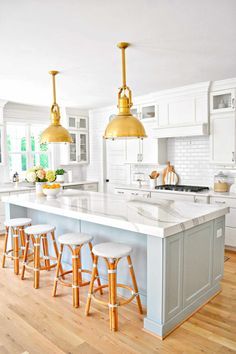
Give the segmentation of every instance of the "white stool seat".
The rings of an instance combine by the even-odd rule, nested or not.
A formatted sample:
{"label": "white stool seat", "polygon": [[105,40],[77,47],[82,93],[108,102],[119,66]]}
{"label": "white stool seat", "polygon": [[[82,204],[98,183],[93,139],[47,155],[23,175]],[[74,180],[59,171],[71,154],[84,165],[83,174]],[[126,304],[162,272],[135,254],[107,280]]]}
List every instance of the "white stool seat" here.
{"label": "white stool seat", "polygon": [[25,234],[34,235],[41,235],[46,234],[55,230],[55,226],[54,226],[47,224],[42,224],[38,225],[34,225],[30,226],[25,229]]}
{"label": "white stool seat", "polygon": [[124,244],[111,242],[105,242],[107,243],[103,243],[95,245],[92,250],[95,255],[107,258],[114,258],[114,259],[127,256],[132,252],[132,248],[129,246]]}
{"label": "white stool seat", "polygon": [[89,235],[81,233],[66,233],[68,234],[64,234],[58,237],[58,241],[60,244],[71,245],[82,245],[84,244],[92,241],[93,237]]}
{"label": "white stool seat", "polygon": [[15,218],[7,220],[4,223],[5,226],[10,227],[16,227],[25,226],[31,224],[32,220],[29,218]]}

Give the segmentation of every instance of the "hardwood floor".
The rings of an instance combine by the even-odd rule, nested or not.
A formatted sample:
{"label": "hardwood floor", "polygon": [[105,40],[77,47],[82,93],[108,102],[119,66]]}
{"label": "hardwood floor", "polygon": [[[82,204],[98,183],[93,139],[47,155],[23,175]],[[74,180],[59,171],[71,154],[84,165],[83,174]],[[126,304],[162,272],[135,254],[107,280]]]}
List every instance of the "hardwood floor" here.
{"label": "hardwood floor", "polygon": [[[222,283],[223,291],[163,341],[147,333],[142,330],[143,318],[138,312],[135,303],[119,309],[119,332],[113,333],[109,332],[109,318],[107,309],[93,302],[90,316],[85,318],[84,313],[87,288],[82,289],[81,302],[81,307],[77,309],[72,307],[72,298],[70,289],[59,286],[59,294],[55,299],[51,295],[54,270],[41,275],[41,288],[37,290],[33,289],[32,275],[27,272],[25,281],[21,281],[19,276],[14,276],[13,267],[8,260],[6,269],[0,268],[0,354],[62,354],[66,353],[77,354],[117,354],[182,353],[188,354],[201,353],[211,353],[217,354],[236,353],[236,253],[226,252],[230,258],[225,264],[225,274]],[[2,255],[3,239],[0,237],[0,251]]]}

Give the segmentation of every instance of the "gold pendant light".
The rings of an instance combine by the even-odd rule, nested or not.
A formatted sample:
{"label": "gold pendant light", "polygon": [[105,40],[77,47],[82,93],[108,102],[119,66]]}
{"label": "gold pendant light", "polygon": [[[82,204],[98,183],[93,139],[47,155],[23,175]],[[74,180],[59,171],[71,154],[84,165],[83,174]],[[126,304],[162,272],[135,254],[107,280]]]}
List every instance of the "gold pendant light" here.
{"label": "gold pendant light", "polygon": [[71,143],[72,139],[68,131],[68,130],[61,126],[60,121],[60,109],[57,103],[56,102],[56,93],[55,80],[55,76],[60,72],[56,71],[49,71],[49,74],[52,75],[53,93],[53,103],[50,110],[51,114],[51,123],[49,127],[43,131],[41,138],[41,143]]}
{"label": "gold pendant light", "polygon": [[[118,96],[118,107],[119,111],[117,115],[109,122],[105,131],[104,137],[105,139],[128,138],[143,138],[147,137],[145,130],[140,120],[132,115],[130,109],[133,105],[132,100],[132,93],[130,89],[126,84],[126,74],[125,53],[125,49],[130,45],[126,42],[122,42],[117,45],[122,51],[122,74],[123,84],[119,91]],[[127,91],[128,97],[126,94]]]}

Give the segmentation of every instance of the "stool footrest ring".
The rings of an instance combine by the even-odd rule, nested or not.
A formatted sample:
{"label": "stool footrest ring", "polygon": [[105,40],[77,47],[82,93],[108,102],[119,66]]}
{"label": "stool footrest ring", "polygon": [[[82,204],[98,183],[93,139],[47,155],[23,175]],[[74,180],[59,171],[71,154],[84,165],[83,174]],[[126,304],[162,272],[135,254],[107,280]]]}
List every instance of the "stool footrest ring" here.
{"label": "stool footrest ring", "polygon": [[[72,282],[67,282],[61,279],[66,275],[74,273],[73,272],[73,270],[68,270],[59,275],[58,278],[55,279],[56,281],[61,283],[64,286],[71,287],[73,288],[78,287],[78,288],[86,286],[90,284],[90,281],[83,282],[77,286],[73,285]],[[89,270],[84,269],[80,269],[79,272],[84,273],[90,274],[93,273]]]}
{"label": "stool footrest ring", "polygon": [[94,301],[101,304],[109,307],[113,307],[122,306],[127,304],[131,302],[138,294],[139,293],[135,293],[133,289],[129,286],[124,284],[119,284],[118,282],[117,287],[118,288],[122,288],[126,289],[130,291],[132,295],[127,299],[122,301],[120,301],[116,304],[111,304],[107,302],[100,300],[95,297],[95,293],[101,289],[108,288],[109,286],[109,284],[105,284],[97,287],[97,288],[94,289],[92,294],[88,294],[88,297],[92,298]]}

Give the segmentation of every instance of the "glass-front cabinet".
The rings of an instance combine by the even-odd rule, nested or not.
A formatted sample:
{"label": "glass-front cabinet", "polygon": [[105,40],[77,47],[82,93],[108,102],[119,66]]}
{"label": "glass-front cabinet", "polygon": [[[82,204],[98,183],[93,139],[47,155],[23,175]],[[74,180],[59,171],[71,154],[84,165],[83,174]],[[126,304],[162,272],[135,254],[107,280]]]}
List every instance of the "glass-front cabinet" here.
{"label": "glass-front cabinet", "polygon": [[235,109],[235,90],[233,89],[227,89],[229,90],[216,91],[211,93],[210,99],[211,113],[221,113],[225,112],[234,111]]}
{"label": "glass-front cabinet", "polygon": [[69,146],[69,163],[88,163],[88,134],[87,132],[71,131],[70,132],[72,138],[72,142]]}
{"label": "glass-front cabinet", "polygon": [[67,118],[67,123],[68,129],[72,138],[72,143],[63,145],[61,147],[61,165],[80,164],[85,164],[89,162],[89,158],[88,135],[88,117],[80,116],[69,115]]}
{"label": "glass-front cabinet", "polygon": [[133,106],[131,109],[131,113],[136,117],[142,120],[148,121],[152,121],[156,119],[157,117],[157,105],[155,104],[144,104],[146,105],[141,105]]}
{"label": "glass-front cabinet", "polygon": [[155,104],[151,104],[149,105],[145,105],[141,106],[141,120],[155,120],[157,117],[156,106]]}
{"label": "glass-front cabinet", "polygon": [[73,129],[86,130],[88,129],[88,119],[87,117],[75,116],[69,116],[68,119],[68,123],[69,129]]}

